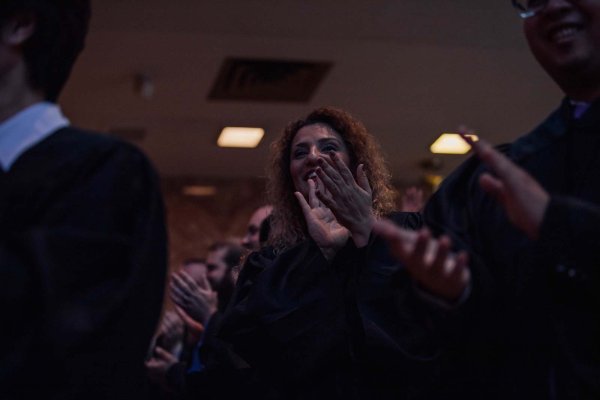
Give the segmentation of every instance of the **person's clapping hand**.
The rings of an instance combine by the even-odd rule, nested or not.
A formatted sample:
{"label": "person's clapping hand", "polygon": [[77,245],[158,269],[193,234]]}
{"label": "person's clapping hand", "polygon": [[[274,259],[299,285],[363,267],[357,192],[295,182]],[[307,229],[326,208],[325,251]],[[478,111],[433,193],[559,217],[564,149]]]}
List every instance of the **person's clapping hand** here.
{"label": "person's clapping hand", "polygon": [[166,379],[167,372],[172,366],[178,362],[178,359],[172,354],[159,346],[155,346],[152,357],[145,362],[145,365],[149,379],[154,382],[159,384],[165,389],[169,390]]}
{"label": "person's clapping hand", "polygon": [[201,338],[203,334],[205,329],[203,324],[197,321],[190,316],[180,307],[176,305],[175,310],[184,323],[187,328],[187,334],[185,339],[188,344],[192,344],[196,342]]}
{"label": "person's clapping hand", "polygon": [[427,229],[416,232],[403,229],[386,220],[374,223],[373,231],[387,241],[393,254],[405,267],[414,280],[424,289],[428,292],[449,302],[454,302],[459,299],[469,285],[471,277],[467,264],[469,259],[464,251],[457,254],[450,252],[451,242],[448,237],[443,236],[439,239],[433,238]]}
{"label": "person's clapping hand", "polygon": [[338,222],[331,210],[322,203],[318,198],[316,194],[316,185],[314,179],[309,179],[309,197],[308,202],[300,192],[295,192],[295,195],[299,202],[306,221],[309,234],[321,250],[326,259],[331,260],[340,248],[344,246],[348,239],[350,234],[348,230]]}
{"label": "person's clapping hand", "polygon": [[332,211],[338,221],[349,230],[357,247],[361,247],[367,244],[375,218],[372,209],[372,191],[363,164],[358,165],[356,173],[356,180],[346,165],[334,151],[329,158],[321,157],[318,161],[319,167],[316,171],[319,178],[323,183],[326,189],[318,192],[318,199]]}
{"label": "person's clapping hand", "polygon": [[528,173],[514,163],[484,140],[474,142],[470,137],[463,135],[463,139],[471,145],[475,153],[490,169],[492,173],[485,173],[480,176],[479,182],[482,188],[496,199],[503,207],[512,223],[532,239],[537,239],[542,221],[550,200],[550,196],[538,182]]}
{"label": "person's clapping hand", "polygon": [[206,326],[211,317],[217,312],[218,306],[218,300],[217,293],[211,289],[209,282],[204,275],[198,283],[187,273],[182,270],[173,274],[170,285],[170,295],[173,302],[192,318],[200,323],[204,326]]}
{"label": "person's clapping hand", "polygon": [[168,351],[172,351],[183,338],[184,330],[184,323],[174,311],[166,311],[163,316],[156,336],[159,337],[161,346]]}

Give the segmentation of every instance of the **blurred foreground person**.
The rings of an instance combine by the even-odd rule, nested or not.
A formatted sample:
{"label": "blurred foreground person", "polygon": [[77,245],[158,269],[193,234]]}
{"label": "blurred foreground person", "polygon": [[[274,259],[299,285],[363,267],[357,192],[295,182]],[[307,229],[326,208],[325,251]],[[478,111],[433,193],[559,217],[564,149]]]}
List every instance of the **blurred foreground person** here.
{"label": "blurred foreground person", "polygon": [[[600,399],[600,268],[600,185],[600,63],[600,0],[561,0],[529,1],[513,0],[512,4],[524,20],[525,35],[533,55],[566,95],[559,108],[530,133],[512,143],[495,149],[483,141],[472,143],[475,155],[444,181],[425,209],[426,222],[438,240],[427,231],[416,234],[382,223],[375,229],[387,237],[419,285],[452,307],[438,310],[442,323],[437,328],[446,333],[447,347],[439,398],[477,399]],[[451,242],[464,253],[450,253]]]}
{"label": "blurred foreground person", "polygon": [[0,309],[3,320],[2,339],[4,346],[0,353],[0,399],[132,399],[145,381],[143,360],[160,312],[166,263],[166,240],[162,202],[155,173],[145,157],[133,147],[110,138],[71,127],[56,101],[84,44],[90,13],[89,0],[3,0],[0,4]]}

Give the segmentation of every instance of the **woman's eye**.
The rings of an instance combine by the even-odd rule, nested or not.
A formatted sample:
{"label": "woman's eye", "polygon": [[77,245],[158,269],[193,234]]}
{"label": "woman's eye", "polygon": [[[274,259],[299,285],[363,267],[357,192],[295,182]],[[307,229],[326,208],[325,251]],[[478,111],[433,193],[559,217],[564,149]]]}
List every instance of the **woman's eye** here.
{"label": "woman's eye", "polygon": [[338,149],[336,145],[332,144],[327,144],[329,145],[325,145],[322,149],[322,152],[327,153],[331,152],[335,152],[339,150]]}
{"label": "woman's eye", "polygon": [[306,151],[301,149],[300,149],[293,151],[293,158],[300,158],[306,155]]}

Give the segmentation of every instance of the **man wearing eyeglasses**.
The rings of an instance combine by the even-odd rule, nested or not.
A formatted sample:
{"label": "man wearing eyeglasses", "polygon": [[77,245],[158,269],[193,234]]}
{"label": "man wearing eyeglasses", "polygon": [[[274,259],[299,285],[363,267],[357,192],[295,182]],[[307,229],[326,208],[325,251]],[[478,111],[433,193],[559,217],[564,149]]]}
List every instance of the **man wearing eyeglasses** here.
{"label": "man wearing eyeglasses", "polygon": [[387,238],[393,250],[425,294],[429,295],[433,313],[441,318],[439,329],[446,343],[439,394],[444,399],[599,399],[600,395],[600,2],[600,1],[598,0],[511,0],[523,20],[524,30],[531,51],[544,69],[566,94],[559,108],[530,133],[505,146],[495,149],[483,141],[472,143],[475,154],[447,179],[427,205],[424,214],[429,230],[412,234],[382,222],[376,224],[375,231]]}

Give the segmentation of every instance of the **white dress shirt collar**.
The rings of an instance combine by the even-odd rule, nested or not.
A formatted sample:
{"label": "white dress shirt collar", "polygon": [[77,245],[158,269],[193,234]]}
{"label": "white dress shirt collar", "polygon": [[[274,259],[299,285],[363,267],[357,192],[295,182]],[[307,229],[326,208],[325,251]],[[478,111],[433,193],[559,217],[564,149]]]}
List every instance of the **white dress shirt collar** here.
{"label": "white dress shirt collar", "polygon": [[69,121],[63,115],[58,105],[48,102],[40,102],[30,106],[16,114],[0,124],[0,165],[4,171],[8,171],[14,163],[24,152],[55,132],[60,129],[69,125]]}

